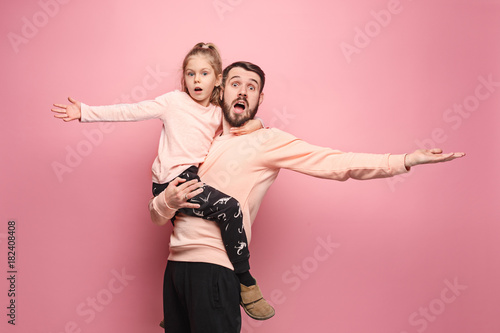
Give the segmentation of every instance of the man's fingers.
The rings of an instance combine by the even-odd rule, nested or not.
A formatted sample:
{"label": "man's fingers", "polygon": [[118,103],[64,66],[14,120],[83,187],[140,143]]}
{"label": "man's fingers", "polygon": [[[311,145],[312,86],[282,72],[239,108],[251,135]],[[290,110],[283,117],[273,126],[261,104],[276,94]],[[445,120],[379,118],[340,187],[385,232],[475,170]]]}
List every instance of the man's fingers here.
{"label": "man's fingers", "polygon": [[448,158],[447,156],[447,160],[451,160],[463,157],[464,155],[465,157],[465,153],[451,153],[450,153]]}
{"label": "man's fingers", "polygon": [[196,209],[200,208],[200,205],[199,204],[195,204],[187,202],[183,204],[182,203],[181,208],[187,208]]}
{"label": "man's fingers", "polygon": [[454,155],[453,153],[449,153],[447,154],[442,154],[440,157],[439,161],[450,161],[450,160],[454,159]]}
{"label": "man's fingers", "polygon": [[199,188],[199,189],[191,191],[190,192],[186,194],[186,196],[188,200],[202,193],[203,192],[203,188]]}
{"label": "man's fingers", "polygon": [[178,194],[181,200],[183,200],[187,201],[203,192],[203,188],[199,188],[194,190],[189,190],[189,187],[187,190],[182,192]]}
{"label": "man's fingers", "polygon": [[438,155],[435,155],[435,161],[438,162],[445,162],[453,160],[465,156],[465,153],[452,153],[442,154],[438,153]]}
{"label": "man's fingers", "polygon": [[442,153],[442,149],[436,148],[432,148],[434,149],[430,149],[429,152],[431,152],[433,154],[440,154]]}
{"label": "man's fingers", "polygon": [[204,183],[199,181],[196,181],[196,182],[189,184],[185,184],[187,185],[185,189],[186,190],[189,192],[191,192],[196,190],[204,186]]}
{"label": "man's fingers", "polygon": [[179,192],[182,191],[184,191],[189,187],[198,183],[200,182],[196,179],[191,179],[193,180],[188,181],[183,184],[179,186],[178,185]]}
{"label": "man's fingers", "polygon": [[172,180],[170,184],[173,186],[177,186],[177,185],[186,181],[186,180],[182,178],[177,177],[173,180]]}

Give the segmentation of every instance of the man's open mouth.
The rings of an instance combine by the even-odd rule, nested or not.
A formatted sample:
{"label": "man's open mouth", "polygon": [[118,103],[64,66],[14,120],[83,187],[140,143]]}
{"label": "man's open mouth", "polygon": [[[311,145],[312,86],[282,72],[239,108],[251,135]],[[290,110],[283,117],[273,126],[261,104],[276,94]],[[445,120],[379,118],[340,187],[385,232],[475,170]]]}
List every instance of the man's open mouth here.
{"label": "man's open mouth", "polygon": [[246,104],[243,102],[238,102],[234,105],[234,109],[235,113],[242,113],[244,112],[246,108]]}

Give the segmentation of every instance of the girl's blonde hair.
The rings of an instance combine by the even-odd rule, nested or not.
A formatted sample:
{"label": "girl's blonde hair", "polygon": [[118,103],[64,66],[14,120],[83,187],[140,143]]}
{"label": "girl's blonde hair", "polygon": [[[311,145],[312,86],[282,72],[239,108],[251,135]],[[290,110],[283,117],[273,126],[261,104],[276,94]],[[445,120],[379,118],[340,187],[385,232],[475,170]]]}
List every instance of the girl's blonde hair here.
{"label": "girl's blonde hair", "polygon": [[[182,74],[181,85],[183,91],[189,94],[188,90],[185,83],[185,73],[186,67],[191,57],[199,55],[203,55],[207,58],[215,73],[216,77],[222,74],[222,62],[219,51],[216,46],[212,43],[197,43],[187,54],[184,59],[182,66]],[[221,89],[220,85],[216,85],[213,90],[210,99],[210,103],[219,106],[220,104],[220,93]]]}

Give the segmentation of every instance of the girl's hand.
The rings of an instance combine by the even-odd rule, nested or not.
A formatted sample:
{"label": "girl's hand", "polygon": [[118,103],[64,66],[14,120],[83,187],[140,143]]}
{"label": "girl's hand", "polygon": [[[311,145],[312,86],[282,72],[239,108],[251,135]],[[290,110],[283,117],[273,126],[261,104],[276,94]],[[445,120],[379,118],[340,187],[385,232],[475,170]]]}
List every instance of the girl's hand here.
{"label": "girl's hand", "polygon": [[262,128],[263,128],[262,122],[260,120],[256,119],[249,119],[245,124],[240,127],[233,127],[230,129],[230,133],[234,135],[242,135],[249,134],[253,132]]}
{"label": "girl's hand", "polygon": [[55,104],[53,105],[57,108],[53,108],[50,110],[56,113],[53,117],[59,118],[66,122],[79,119],[80,121],[81,117],[81,102],[77,101],[70,97],[68,99],[71,104],[69,105],[59,104]]}

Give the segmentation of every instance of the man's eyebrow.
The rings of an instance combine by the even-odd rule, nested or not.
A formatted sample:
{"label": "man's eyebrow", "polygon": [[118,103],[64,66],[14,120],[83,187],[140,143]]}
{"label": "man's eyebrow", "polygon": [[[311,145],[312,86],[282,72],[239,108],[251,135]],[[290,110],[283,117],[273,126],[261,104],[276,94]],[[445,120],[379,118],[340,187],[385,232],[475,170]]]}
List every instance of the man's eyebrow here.
{"label": "man's eyebrow", "polygon": [[250,80],[254,81],[257,85],[258,86],[259,86],[259,82],[255,79],[251,78]]}
{"label": "man's eyebrow", "polygon": [[[230,81],[236,78],[241,79],[241,77],[239,76],[235,76],[231,77],[228,81]],[[257,85],[258,87],[259,85],[259,83],[256,79],[250,78],[250,80],[255,82]]]}

